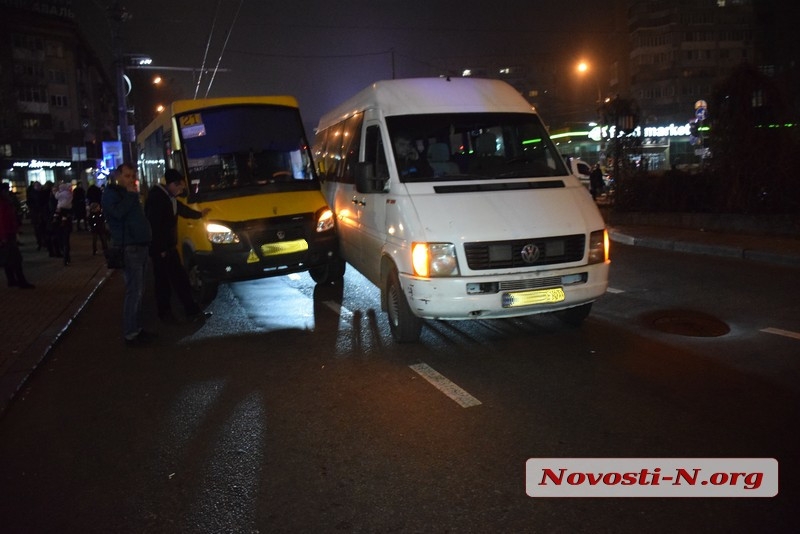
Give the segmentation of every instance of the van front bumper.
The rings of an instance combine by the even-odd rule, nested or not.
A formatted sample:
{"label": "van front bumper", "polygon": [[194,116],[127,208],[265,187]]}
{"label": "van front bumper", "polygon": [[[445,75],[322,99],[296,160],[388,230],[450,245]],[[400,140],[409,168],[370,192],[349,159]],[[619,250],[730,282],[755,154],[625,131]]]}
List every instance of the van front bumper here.
{"label": "van front bumper", "polygon": [[[417,316],[427,319],[456,320],[516,317],[557,311],[592,302],[605,294],[608,284],[608,273],[610,261],[602,264],[588,265],[565,269],[554,269],[543,271],[474,277],[438,278],[420,278],[401,273],[400,282],[410,307]],[[550,292],[563,300],[523,305],[509,305],[513,295],[529,295],[536,291],[545,294],[547,290],[555,290]],[[476,292],[475,288],[490,288],[482,292]]]}

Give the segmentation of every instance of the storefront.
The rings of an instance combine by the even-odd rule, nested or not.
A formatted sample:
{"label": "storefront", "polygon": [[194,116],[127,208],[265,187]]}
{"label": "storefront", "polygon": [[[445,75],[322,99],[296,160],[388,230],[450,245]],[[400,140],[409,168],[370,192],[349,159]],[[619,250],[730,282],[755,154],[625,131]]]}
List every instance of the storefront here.
{"label": "storefront", "polygon": [[[640,148],[630,158],[638,166],[643,166],[646,170],[663,171],[673,168],[688,169],[699,165],[706,152],[703,148],[697,146],[697,139],[691,136],[690,123],[681,125],[655,126],[638,126],[630,136],[642,138]],[[568,130],[555,132],[551,136],[557,144],[562,155],[577,157],[592,164],[599,162],[604,165],[610,152],[615,134],[614,127],[594,125],[584,130]]]}
{"label": "storefront", "polygon": [[32,183],[38,182],[43,184],[47,182],[58,183],[65,182],[76,183],[81,182],[85,187],[92,181],[96,179],[97,162],[93,160],[79,161],[73,161],[57,159],[3,159],[0,163],[0,180],[9,183],[11,191],[15,193],[24,201],[27,187]]}

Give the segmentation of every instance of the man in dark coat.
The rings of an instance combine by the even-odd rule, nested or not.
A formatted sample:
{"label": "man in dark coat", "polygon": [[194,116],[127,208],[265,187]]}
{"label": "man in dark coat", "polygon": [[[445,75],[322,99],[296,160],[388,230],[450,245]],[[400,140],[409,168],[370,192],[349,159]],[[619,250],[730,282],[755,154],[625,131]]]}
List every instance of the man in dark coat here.
{"label": "man in dark coat", "polygon": [[192,219],[201,219],[208,211],[208,208],[202,212],[194,210],[183,203],[177,201],[177,197],[183,194],[186,185],[183,177],[176,169],[167,169],[164,178],[165,184],[156,184],[150,190],[145,203],[145,213],[150,223],[153,237],[150,249],[155,285],[155,294],[159,317],[166,322],[175,322],[171,309],[171,295],[173,290],[183,306],[187,319],[192,321],[209,317],[212,313],[203,311],[194,300],[188,275],[181,263],[177,248],[177,216]]}
{"label": "man in dark coat", "polygon": [[115,172],[116,183],[110,183],[106,188],[101,199],[103,211],[110,231],[113,245],[123,247],[125,292],[123,306],[123,332],[126,346],[138,346],[152,341],[154,334],[143,330],[143,302],[144,284],[148,253],[152,237],[150,227],[141,204],[135,167],[128,163],[122,163]]}

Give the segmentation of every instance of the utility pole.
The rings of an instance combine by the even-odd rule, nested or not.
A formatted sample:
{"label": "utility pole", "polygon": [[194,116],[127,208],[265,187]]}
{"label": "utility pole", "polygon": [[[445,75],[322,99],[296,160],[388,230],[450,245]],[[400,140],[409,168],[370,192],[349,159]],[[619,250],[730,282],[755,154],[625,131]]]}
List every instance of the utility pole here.
{"label": "utility pole", "polygon": [[124,75],[125,59],[122,47],[121,30],[122,24],[128,20],[130,16],[125,8],[117,0],[109,9],[112,31],[112,41],[114,57],[118,118],[118,139],[122,146],[122,158],[125,163],[133,164],[133,157],[132,142],[128,120],[128,113]]}

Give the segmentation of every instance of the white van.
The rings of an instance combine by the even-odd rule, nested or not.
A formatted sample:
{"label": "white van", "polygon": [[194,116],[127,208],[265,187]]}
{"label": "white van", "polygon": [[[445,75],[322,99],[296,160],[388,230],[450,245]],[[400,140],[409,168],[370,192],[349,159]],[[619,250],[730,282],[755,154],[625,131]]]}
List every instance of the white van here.
{"label": "white van", "polygon": [[381,289],[381,308],[388,312],[392,335],[399,343],[418,340],[424,319],[450,320],[504,318],[556,311],[567,323],[580,324],[589,313],[592,303],[606,292],[609,264],[607,235],[602,217],[590,196],[566,167],[535,111],[514,88],[502,81],[470,78],[423,78],[376,82],[320,118],[313,153],[328,203],[334,210],[343,258]]}

